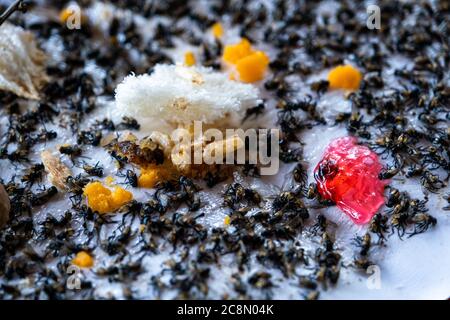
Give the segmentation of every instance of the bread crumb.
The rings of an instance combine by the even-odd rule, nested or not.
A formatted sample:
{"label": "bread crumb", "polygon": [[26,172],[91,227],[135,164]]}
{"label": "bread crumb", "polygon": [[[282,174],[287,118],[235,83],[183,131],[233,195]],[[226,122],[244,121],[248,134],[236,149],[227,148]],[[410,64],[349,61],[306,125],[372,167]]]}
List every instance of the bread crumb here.
{"label": "bread crumb", "polygon": [[39,99],[39,89],[48,81],[48,77],[45,71],[46,54],[38,48],[34,35],[20,27],[5,22],[0,29],[0,90],[10,91],[20,97],[37,100]]}
{"label": "bread crumb", "polygon": [[227,75],[204,67],[189,67],[159,64],[155,66],[153,74],[147,75],[128,75],[116,89],[116,102],[111,115],[120,119],[124,116],[129,116],[140,119],[147,119],[148,126],[143,126],[142,130],[154,131],[157,121],[164,121],[175,125],[182,124],[189,124],[195,121],[201,121],[205,123],[212,123],[224,118],[229,114],[240,116],[244,114],[245,110],[258,104],[258,89],[249,84],[245,84],[229,80]]}
{"label": "bread crumb", "polygon": [[63,164],[59,157],[54,156],[50,151],[46,150],[41,153],[41,159],[46,171],[48,174],[48,178],[51,184],[55,185],[59,190],[67,189],[66,181],[68,177],[72,175],[71,170],[67,166]]}

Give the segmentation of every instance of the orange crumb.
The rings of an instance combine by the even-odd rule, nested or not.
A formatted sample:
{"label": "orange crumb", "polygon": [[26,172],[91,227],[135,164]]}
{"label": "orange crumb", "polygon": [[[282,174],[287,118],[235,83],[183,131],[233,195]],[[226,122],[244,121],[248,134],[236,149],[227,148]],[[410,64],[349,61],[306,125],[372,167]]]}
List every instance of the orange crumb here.
{"label": "orange crumb", "polygon": [[113,212],[117,210],[125,204],[133,199],[132,193],[119,187],[115,187],[113,191],[112,191],[101,184],[101,182],[95,181],[97,182],[92,182],[86,185],[84,189],[84,195],[87,197],[88,205],[91,209],[100,213],[104,213]]}
{"label": "orange crumb", "polygon": [[138,186],[142,188],[153,188],[158,181],[162,179],[163,174],[162,169],[153,166],[146,168],[142,168],[141,173],[138,179]]}
{"label": "orange crumb", "polygon": [[184,64],[189,67],[195,65],[196,61],[195,57],[193,53],[194,52],[189,51],[185,53],[184,58]]}
{"label": "orange crumb", "polygon": [[212,34],[213,34],[215,38],[220,38],[222,37],[224,32],[223,27],[221,23],[217,22],[216,24],[215,22],[211,28]]}
{"label": "orange crumb", "polygon": [[88,253],[84,251],[81,251],[77,253],[75,257],[72,261],[72,265],[73,264],[81,268],[89,268],[93,266],[94,264],[94,260],[92,256]]}
{"label": "orange crumb", "polygon": [[329,85],[330,89],[338,89],[353,90],[357,90],[359,87],[362,79],[362,75],[360,71],[354,67],[350,65],[339,65],[333,69],[329,72],[328,77]]}
{"label": "orange crumb", "polygon": [[234,67],[236,75],[229,76],[233,79],[239,79],[240,81],[249,83],[258,81],[264,78],[264,76],[269,64],[269,59],[266,53],[262,51],[255,51],[251,46],[250,42],[246,39],[242,39],[239,43],[225,46],[223,56],[223,60]]}
{"label": "orange crumb", "polygon": [[224,61],[231,64],[236,64],[238,60],[239,60],[253,53],[253,50],[250,43],[247,39],[243,38],[239,43],[232,45],[226,45],[224,49],[223,58]]}
{"label": "orange crumb", "polygon": [[269,63],[269,59],[265,53],[261,51],[256,51],[256,52],[244,58],[239,60],[236,65],[236,70],[239,76],[240,81],[248,83],[255,82],[260,80],[264,78],[265,73]]}

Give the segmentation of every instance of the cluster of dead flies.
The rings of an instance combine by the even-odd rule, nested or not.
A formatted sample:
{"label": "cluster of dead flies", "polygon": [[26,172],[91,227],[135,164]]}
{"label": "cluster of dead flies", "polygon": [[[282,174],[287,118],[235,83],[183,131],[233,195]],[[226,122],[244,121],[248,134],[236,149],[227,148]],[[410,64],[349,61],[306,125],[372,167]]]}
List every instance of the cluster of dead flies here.
{"label": "cluster of dead flies", "polygon": [[[94,39],[94,31],[86,24],[79,30],[68,30],[57,22],[28,20],[23,16],[14,14],[10,19],[35,33],[42,44],[51,36],[60,38],[65,48],[62,60],[46,69],[52,80],[43,90],[42,99],[36,107],[26,110],[15,96],[1,92],[0,103],[9,123],[0,148],[0,161],[8,161],[23,173],[3,182],[11,200],[10,223],[0,232],[0,298],[60,298],[76,297],[95,298],[96,278],[122,283],[124,298],[139,298],[141,293],[136,291],[133,282],[145,273],[144,258],[158,253],[162,244],[173,246],[172,258],[166,261],[162,270],[148,280],[155,297],[173,291],[178,298],[207,298],[213,275],[225,256],[231,256],[237,267],[230,279],[231,291],[223,294],[222,298],[272,297],[277,277],[272,271],[278,269],[285,278],[298,282],[300,298],[317,299],[320,291],[336,284],[342,268],[365,269],[372,264],[370,257],[371,247],[383,245],[391,234],[404,238],[424,232],[438,222],[427,210],[427,192],[436,193],[448,184],[448,177],[439,176],[439,172],[449,172],[449,132],[445,125],[449,120],[448,68],[450,53],[447,34],[450,9],[447,0],[433,3],[380,1],[383,24],[381,30],[368,30],[357,13],[366,9],[352,1],[340,1],[335,15],[319,17],[315,12],[320,2],[308,1],[302,2],[278,0],[271,11],[253,1],[230,1],[208,2],[206,14],[196,10],[193,1],[170,0],[158,2],[114,1],[115,6],[127,8],[146,17],[164,16],[174,23],[157,23],[152,39],[145,43],[132,21],[114,18],[110,24],[109,37],[100,41]],[[270,64],[271,74],[263,85],[277,102],[279,126],[282,132],[280,147],[282,161],[297,163],[292,175],[296,185],[271,199],[264,199],[257,191],[235,181],[227,185],[223,193],[223,206],[229,209],[229,226],[207,229],[197,220],[204,215],[197,182],[186,177],[160,182],[147,202],[132,201],[121,209],[121,213],[113,216],[96,214],[85,205],[82,198],[83,188],[93,177],[103,177],[102,164],[83,157],[84,145],[98,146],[104,132],[125,129],[140,129],[136,119],[126,118],[118,125],[107,119],[99,121],[87,130],[80,130],[80,123],[96,106],[96,95],[113,95],[115,86],[125,74],[150,72],[156,63],[172,63],[163,50],[173,48],[175,37],[202,48],[200,64],[220,69],[221,40],[205,40],[202,32],[226,15],[242,35],[254,43],[264,42],[272,44],[277,54]],[[424,199],[413,199],[406,192],[389,187],[385,212],[375,214],[364,236],[355,238],[355,259],[349,266],[345,264],[334,242],[335,226],[322,215],[311,217],[311,210],[333,205],[319,197],[315,183],[307,184],[306,168],[303,162],[301,134],[318,125],[336,125],[345,124],[349,133],[358,137],[391,164],[380,175],[380,179],[406,178],[419,180],[424,190]],[[84,169],[84,173],[67,179],[71,205],[64,215],[57,217],[50,212],[40,221],[33,217],[33,208],[44,205],[58,194],[56,187],[44,187],[44,165],[28,161],[34,146],[57,138],[57,132],[45,128],[51,123],[57,123],[77,135],[78,145],[64,145],[58,150]],[[322,116],[315,106],[329,87],[326,79],[310,83],[311,95],[297,99],[290,78],[302,79],[350,58],[365,74],[360,90],[348,96],[352,104],[352,112],[339,114],[332,124]],[[67,269],[74,254],[82,250],[92,252],[102,251],[111,258],[109,265],[97,260],[92,277],[81,279],[81,291],[67,290]],[[121,164],[119,175],[127,185],[137,186],[137,174],[125,166],[134,158],[143,156],[131,146],[116,145],[109,148],[112,159]],[[413,62],[410,68],[396,69],[394,75],[401,86],[390,86],[383,74],[394,54],[404,55]],[[303,231],[319,241],[316,252],[306,252],[298,238]],[[94,80],[83,68],[89,62],[94,62],[105,72]],[[249,109],[244,120],[264,113],[266,107],[262,104]],[[33,290],[23,291],[17,280],[33,277]],[[246,165],[241,168],[244,174],[258,177],[258,167]],[[144,58],[138,64],[128,55],[132,48]],[[206,185],[213,186],[223,178],[209,175]],[[177,27],[177,22],[185,19],[191,21],[192,28]],[[415,27],[407,26],[405,16],[414,16]],[[190,210],[184,214],[178,212],[179,206],[186,206]],[[34,243],[44,248],[41,255],[34,250]],[[49,261],[56,261],[56,268],[48,268]],[[55,9],[62,9],[66,1],[60,1]],[[139,220],[139,231],[130,227]],[[78,1],[83,8],[92,1]],[[307,275],[297,273],[299,269],[310,271]],[[106,227],[110,230],[105,237],[101,230]],[[334,20],[339,28],[330,28]],[[269,200],[269,209],[262,205]]]}

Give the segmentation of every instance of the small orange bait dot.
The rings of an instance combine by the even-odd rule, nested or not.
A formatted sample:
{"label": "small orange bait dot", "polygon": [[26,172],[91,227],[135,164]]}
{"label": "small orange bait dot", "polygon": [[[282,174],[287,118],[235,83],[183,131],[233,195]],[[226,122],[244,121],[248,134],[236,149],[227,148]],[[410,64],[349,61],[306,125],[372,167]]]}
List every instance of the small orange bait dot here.
{"label": "small orange bait dot", "polygon": [[340,65],[331,70],[328,75],[329,87],[331,89],[358,90],[359,86],[362,79],[362,75],[360,71],[354,67],[350,65]]}
{"label": "small orange bait dot", "polygon": [[93,266],[94,264],[94,260],[92,256],[88,253],[84,251],[81,251],[77,253],[75,257],[72,261],[72,265],[73,264],[81,268],[89,268]]}
{"label": "small orange bait dot", "polygon": [[223,36],[224,32],[222,24],[217,22],[216,24],[215,22],[211,28],[212,33],[215,38],[221,38]]}
{"label": "small orange bait dot", "polygon": [[193,53],[194,52],[189,51],[185,53],[184,58],[184,64],[189,67],[195,65],[196,61],[195,57]]}

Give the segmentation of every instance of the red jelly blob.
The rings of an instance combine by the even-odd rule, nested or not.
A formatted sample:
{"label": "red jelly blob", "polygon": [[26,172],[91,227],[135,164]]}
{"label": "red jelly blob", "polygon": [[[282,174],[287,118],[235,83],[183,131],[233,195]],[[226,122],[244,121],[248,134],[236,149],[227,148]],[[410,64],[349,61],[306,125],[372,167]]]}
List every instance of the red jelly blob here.
{"label": "red jelly blob", "polygon": [[343,137],[335,140],[330,143],[326,149],[323,157],[314,170],[314,176],[318,186],[318,190],[320,194],[324,199],[331,200],[346,214],[357,224],[362,224],[367,223],[384,203],[384,186],[389,182],[380,180],[378,176],[382,168],[377,155],[365,146],[357,145],[357,139],[353,137]]}

